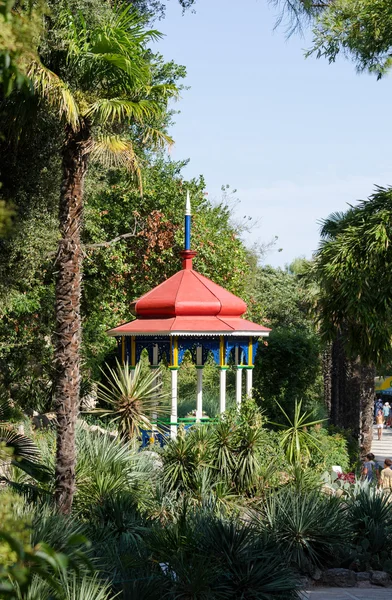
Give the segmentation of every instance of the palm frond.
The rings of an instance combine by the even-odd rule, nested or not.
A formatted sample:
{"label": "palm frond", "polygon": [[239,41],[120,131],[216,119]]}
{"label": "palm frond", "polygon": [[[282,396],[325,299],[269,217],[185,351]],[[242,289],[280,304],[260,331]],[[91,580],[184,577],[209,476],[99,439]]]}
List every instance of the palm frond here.
{"label": "palm frond", "polygon": [[79,125],[79,111],[78,104],[71,91],[67,83],[57,75],[38,61],[33,61],[30,66],[27,72],[27,76],[31,79],[34,89],[40,98],[44,100],[57,111],[61,119],[62,119],[74,129],[78,129]]}
{"label": "palm frond", "polygon": [[84,112],[84,116],[91,119],[92,122],[97,122],[101,124],[109,124],[126,120],[133,120],[142,123],[146,119],[157,117],[161,111],[159,104],[155,101],[147,100],[132,101],[121,98],[102,98],[90,104]]}
{"label": "palm frond", "polygon": [[6,421],[8,421],[12,417],[15,410],[11,402],[8,398],[0,398],[0,423]]}
{"label": "palm frond", "polygon": [[155,148],[164,148],[165,146],[169,146],[169,148],[174,144],[174,140],[167,134],[163,131],[152,127],[147,127],[144,132],[143,141],[144,144],[151,142]]}
{"label": "palm frond", "polygon": [[53,478],[53,474],[49,468],[44,465],[39,463],[40,455],[39,449],[30,438],[15,431],[11,426],[6,423],[0,423],[0,459],[13,465],[24,472],[31,477],[42,483],[47,483]]}
{"label": "palm frond", "polygon": [[124,167],[135,174],[138,180],[140,190],[142,191],[142,177],[140,161],[134,149],[132,141],[124,138],[119,135],[99,134],[92,140],[91,147],[91,158],[100,162],[107,167]]}
{"label": "palm frond", "polygon": [[[10,426],[8,424],[0,423],[0,443],[7,455],[11,457],[14,461],[29,460],[27,461],[38,463],[40,455],[39,449],[31,439],[17,432]],[[9,450],[8,455],[7,450]]]}

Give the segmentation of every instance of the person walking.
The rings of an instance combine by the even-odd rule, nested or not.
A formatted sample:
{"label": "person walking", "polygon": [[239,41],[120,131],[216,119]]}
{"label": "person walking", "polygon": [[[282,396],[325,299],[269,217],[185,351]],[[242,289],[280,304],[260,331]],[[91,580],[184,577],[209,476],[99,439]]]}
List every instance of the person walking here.
{"label": "person walking", "polygon": [[375,419],[377,415],[379,410],[381,409],[382,411],[383,407],[383,403],[380,397],[378,397],[375,402],[374,413],[374,415]]}
{"label": "person walking", "polygon": [[383,414],[385,419],[385,423],[386,427],[389,427],[390,426],[391,408],[391,407],[388,401],[387,400],[384,404],[383,409]]}
{"label": "person walking", "polygon": [[375,461],[375,457],[373,453],[368,453],[365,458],[362,469],[362,480],[370,482],[375,482],[377,477],[377,465]]}
{"label": "person walking", "polygon": [[390,494],[391,492],[392,494],[392,470],[391,468],[392,464],[392,460],[387,458],[384,463],[384,469],[382,469],[380,476],[380,486],[382,490],[388,490]]}
{"label": "person walking", "polygon": [[382,435],[384,423],[384,418],[383,411],[380,409],[379,408],[376,418],[376,424],[378,436],[378,440],[380,440],[382,439]]}

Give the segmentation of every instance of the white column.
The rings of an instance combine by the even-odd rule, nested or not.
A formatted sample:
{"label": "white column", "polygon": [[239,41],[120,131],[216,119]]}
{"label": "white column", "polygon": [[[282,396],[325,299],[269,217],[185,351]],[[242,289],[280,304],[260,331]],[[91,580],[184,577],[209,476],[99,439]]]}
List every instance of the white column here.
{"label": "white column", "polygon": [[220,371],[220,413],[221,413],[225,412],[226,408],[226,368],[221,368]]}
{"label": "white column", "polygon": [[[153,348],[152,357],[152,363],[151,368],[155,370],[155,374],[154,383],[156,385],[158,385],[159,381],[159,375],[157,370],[158,366],[158,344],[154,344]],[[156,409],[152,411],[152,420],[156,423],[158,416]],[[153,430],[157,429],[157,428],[156,424],[153,424],[152,429],[153,427]],[[156,390],[155,395],[157,395],[157,391]]]}
{"label": "white column", "polygon": [[177,368],[171,368],[171,395],[172,399],[171,412],[171,439],[175,439],[177,435],[177,392],[178,372]]}
{"label": "white column", "polygon": [[196,419],[198,423],[202,417],[202,388],[203,376],[202,353],[202,347],[198,346],[196,349],[196,356],[197,378],[197,396]]}
{"label": "white column", "polygon": [[242,368],[239,366],[237,366],[236,373],[236,402],[238,407],[240,407],[242,399]]}
{"label": "white column", "polygon": [[253,383],[252,385],[253,375],[253,370],[252,368],[248,368],[246,371],[246,393],[247,397],[251,397],[252,395],[252,391]]}
{"label": "white column", "polygon": [[198,369],[197,367],[197,398],[196,419],[198,423],[202,417],[203,412],[202,407],[202,387],[203,371],[203,367],[199,367]]}
{"label": "white column", "polygon": [[238,365],[240,365],[240,354],[239,349],[237,346],[235,349],[236,377],[236,401],[238,408],[241,404],[242,396],[242,368]]}

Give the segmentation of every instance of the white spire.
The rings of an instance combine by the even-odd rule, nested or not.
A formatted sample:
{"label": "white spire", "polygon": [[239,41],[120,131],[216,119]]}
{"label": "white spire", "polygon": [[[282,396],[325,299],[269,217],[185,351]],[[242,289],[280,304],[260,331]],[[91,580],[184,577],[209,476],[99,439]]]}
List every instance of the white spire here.
{"label": "white spire", "polygon": [[190,216],[191,214],[191,208],[190,197],[189,190],[187,190],[187,196],[186,201],[185,214],[186,216]]}

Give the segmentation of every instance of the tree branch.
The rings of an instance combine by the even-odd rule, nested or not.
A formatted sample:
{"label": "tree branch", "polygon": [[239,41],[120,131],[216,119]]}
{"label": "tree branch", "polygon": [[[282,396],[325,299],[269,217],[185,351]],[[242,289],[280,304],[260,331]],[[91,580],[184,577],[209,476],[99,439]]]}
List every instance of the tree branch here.
{"label": "tree branch", "polygon": [[122,239],[126,239],[131,237],[135,237],[137,235],[136,230],[136,226],[134,230],[134,231],[123,234],[116,237],[111,240],[104,242],[101,243],[87,244],[84,246],[86,249],[92,249],[96,248],[107,247],[121,240]]}
{"label": "tree branch", "polygon": [[133,231],[120,235],[108,241],[99,243],[85,244],[84,247],[86,250],[98,248],[104,248],[114,244],[121,240],[137,236],[137,231],[139,223],[136,215],[135,219]]}

